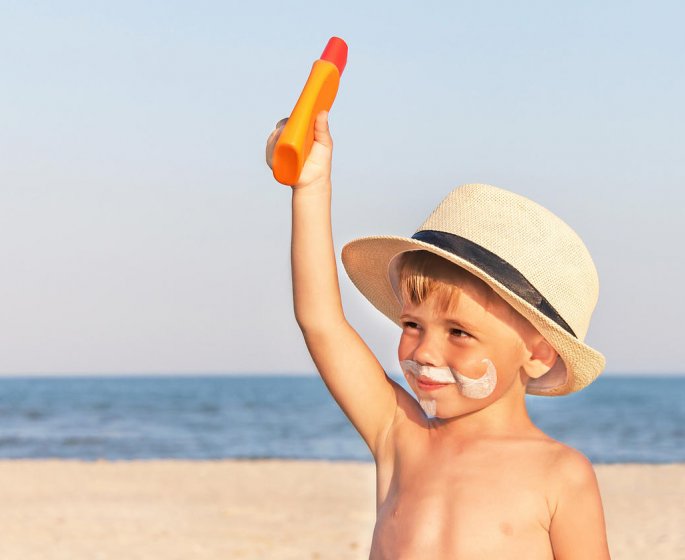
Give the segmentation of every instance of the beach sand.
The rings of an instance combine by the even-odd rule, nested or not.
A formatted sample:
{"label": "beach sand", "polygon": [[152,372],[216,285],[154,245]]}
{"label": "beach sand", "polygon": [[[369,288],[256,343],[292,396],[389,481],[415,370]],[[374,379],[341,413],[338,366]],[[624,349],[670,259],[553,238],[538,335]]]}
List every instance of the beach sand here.
{"label": "beach sand", "polygon": [[[201,559],[349,560],[367,559],[374,521],[374,473],[372,464],[275,461],[154,461],[128,462],[0,461],[0,560]],[[613,560],[684,560],[685,552],[685,465],[598,465],[596,469],[604,500]]]}

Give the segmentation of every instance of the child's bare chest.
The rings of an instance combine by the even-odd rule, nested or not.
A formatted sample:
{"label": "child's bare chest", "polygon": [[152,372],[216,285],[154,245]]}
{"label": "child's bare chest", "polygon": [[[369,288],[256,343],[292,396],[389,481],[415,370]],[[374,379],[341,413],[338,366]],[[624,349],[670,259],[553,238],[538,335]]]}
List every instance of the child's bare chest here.
{"label": "child's bare chest", "polygon": [[[398,559],[451,558],[463,560],[489,558],[504,558],[553,559],[548,530],[550,516],[542,482],[522,464],[518,464],[510,458],[475,454],[450,461],[412,457],[396,465],[385,494],[379,502],[371,556],[374,560],[386,558]],[[509,460],[509,465],[501,463]]]}

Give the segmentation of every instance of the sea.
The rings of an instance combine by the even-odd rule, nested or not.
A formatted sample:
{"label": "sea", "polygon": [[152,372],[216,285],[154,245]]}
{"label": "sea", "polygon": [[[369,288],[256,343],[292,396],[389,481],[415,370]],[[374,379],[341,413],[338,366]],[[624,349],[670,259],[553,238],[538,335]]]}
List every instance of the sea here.
{"label": "sea", "polygon": [[[228,459],[268,459],[372,461],[368,449],[315,375],[262,375],[188,376],[56,377],[0,378],[0,459],[32,459],[47,458],[112,461],[166,459],[203,460]],[[563,397],[527,397],[529,413],[536,424],[547,434],[580,450],[595,463],[685,463],[685,376],[604,376],[581,392]]]}

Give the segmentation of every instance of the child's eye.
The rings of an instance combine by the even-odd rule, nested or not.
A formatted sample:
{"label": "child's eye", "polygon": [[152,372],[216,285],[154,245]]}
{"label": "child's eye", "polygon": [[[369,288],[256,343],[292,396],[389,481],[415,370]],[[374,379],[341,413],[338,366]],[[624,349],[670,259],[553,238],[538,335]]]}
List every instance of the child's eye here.
{"label": "child's eye", "polygon": [[464,331],[459,329],[454,328],[449,330],[451,335],[459,338],[466,337],[471,337],[468,333]]}
{"label": "child's eye", "polygon": [[404,321],[402,324],[403,328],[411,330],[418,329],[418,324],[414,322],[410,321]]}

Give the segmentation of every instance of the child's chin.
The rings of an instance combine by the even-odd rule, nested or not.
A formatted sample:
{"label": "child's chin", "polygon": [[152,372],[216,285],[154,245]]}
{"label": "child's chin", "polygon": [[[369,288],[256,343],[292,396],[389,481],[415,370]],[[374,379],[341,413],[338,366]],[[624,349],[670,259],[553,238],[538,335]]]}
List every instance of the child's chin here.
{"label": "child's chin", "polygon": [[466,406],[462,407],[458,406],[445,406],[444,404],[441,406],[437,406],[435,410],[434,418],[442,420],[449,420],[461,417],[473,411],[479,407],[474,407],[476,408]]}
{"label": "child's chin", "polygon": [[431,409],[431,407],[426,405],[420,402],[422,408],[424,412],[428,418],[432,418],[440,420],[449,420],[457,417],[463,414],[458,411],[446,409],[443,405],[443,407],[437,406]]}
{"label": "child's chin", "polygon": [[422,394],[418,394],[417,397],[418,402],[424,413],[429,418],[434,418],[444,420],[446,420],[460,416],[466,412],[464,411],[458,410],[457,407],[446,406],[445,403],[440,403]]}

